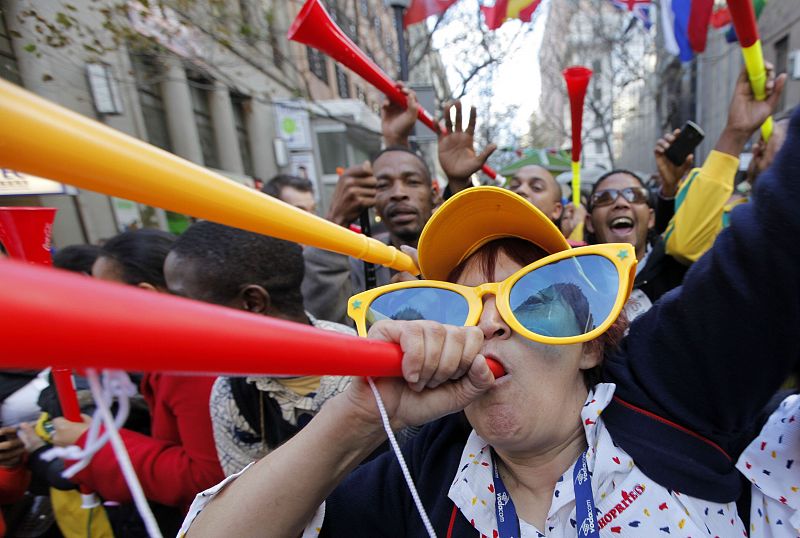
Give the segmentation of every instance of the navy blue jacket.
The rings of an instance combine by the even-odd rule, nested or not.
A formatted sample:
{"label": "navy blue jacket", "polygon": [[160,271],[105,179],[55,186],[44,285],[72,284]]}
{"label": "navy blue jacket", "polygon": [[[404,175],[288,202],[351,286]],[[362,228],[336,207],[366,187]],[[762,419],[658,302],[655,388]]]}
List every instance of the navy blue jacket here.
{"label": "navy blue jacket", "polygon": [[[602,415],[615,443],[632,456],[644,474],[669,489],[714,502],[732,502],[740,495],[740,479],[733,465],[752,437],[751,424],[800,357],[800,256],[790,240],[800,236],[800,110],[791,121],[786,142],[770,170],[760,176],[753,201],[734,209],[730,226],[720,234],[712,249],[696,262],[687,273],[683,286],[666,293],[649,311],[635,320],[621,346],[605,358],[602,381],[618,384],[614,399]],[[354,471],[328,499],[322,536],[422,536],[426,534],[393,454],[389,453]],[[425,507],[438,534],[445,536],[453,515],[453,503],[446,497],[470,429],[460,413],[429,424],[403,449]],[[452,536],[475,537],[476,532],[459,512],[454,519]]]}

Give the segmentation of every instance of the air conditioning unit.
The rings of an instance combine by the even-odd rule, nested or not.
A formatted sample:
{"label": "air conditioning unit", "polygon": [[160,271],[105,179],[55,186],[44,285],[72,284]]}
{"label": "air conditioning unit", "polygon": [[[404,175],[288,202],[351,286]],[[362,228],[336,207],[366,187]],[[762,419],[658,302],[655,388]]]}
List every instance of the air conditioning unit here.
{"label": "air conditioning unit", "polygon": [[800,80],[800,49],[789,52],[788,61],[788,73],[789,77],[793,80]]}

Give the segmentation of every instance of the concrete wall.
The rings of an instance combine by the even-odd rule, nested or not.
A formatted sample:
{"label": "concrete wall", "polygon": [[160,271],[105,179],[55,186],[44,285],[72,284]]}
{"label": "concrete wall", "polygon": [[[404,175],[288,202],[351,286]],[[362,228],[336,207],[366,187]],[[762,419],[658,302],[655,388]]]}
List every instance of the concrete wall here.
{"label": "concrete wall", "polygon": [[[162,66],[161,90],[173,152],[199,165],[203,163],[185,68],[190,65],[204,74],[214,84],[209,102],[214,130],[214,137],[222,168],[237,175],[243,172],[239,143],[234,126],[230,93],[235,92],[250,98],[245,118],[255,176],[268,178],[279,172],[272,150],[276,131],[273,124],[272,101],[301,94],[298,71],[285,60],[282,70],[273,63],[273,52],[266,39],[251,41],[231,38],[225,43],[202,31],[213,27],[209,10],[200,2],[192,4],[190,13],[184,13],[195,25],[192,36],[202,53],[192,58],[181,57],[162,47],[157,59]],[[99,9],[120,4],[112,1],[77,0],[71,3],[77,10],[66,12],[77,21],[73,29],[63,30],[68,42],[63,46],[50,46],[35,28],[35,20],[23,12],[34,11],[45,20],[56,21],[63,4],[42,0],[1,0],[9,29],[15,37],[12,41],[23,85],[29,90],[66,107],[143,140],[148,139],[130,56],[141,52],[129,49],[124,40],[117,45],[113,45],[113,35],[102,27],[106,20]],[[73,243],[96,242],[120,232],[111,197],[96,193],[81,192],[75,196],[66,195],[6,197],[1,201],[8,205],[50,205],[59,209],[54,230],[54,245],[58,247]],[[124,111],[121,115],[100,115],[95,112],[86,75],[87,62],[102,62],[110,67],[122,99]],[[293,15],[285,2],[254,2],[247,4],[255,32],[268,33],[266,11],[275,10],[273,19],[281,34],[276,48],[288,57],[288,45],[283,37]],[[154,215],[148,224],[165,228],[167,220],[162,209],[142,207],[143,213]],[[95,37],[109,49],[104,52],[91,51],[85,47]],[[113,20],[122,27],[131,24],[123,12]],[[238,10],[241,3],[230,3],[230,9]],[[31,44],[37,45],[34,51],[29,50]],[[79,37],[77,28],[85,34]]]}
{"label": "concrete wall", "polygon": [[[788,38],[788,52],[800,51],[800,5],[797,0],[770,0],[765,7],[759,19],[759,28],[761,33],[762,43],[765,59],[772,62],[776,62],[776,50],[775,46],[782,38]],[[787,110],[800,104],[800,79],[791,79],[787,82],[781,104],[781,110]],[[800,53],[795,61],[800,63]]]}
{"label": "concrete wall", "polygon": [[[704,129],[706,137],[698,147],[695,155],[696,161],[702,163],[714,146],[726,123],[728,110],[736,80],[743,66],[740,48],[737,44],[728,43],[725,38],[726,29],[716,30],[710,28],[706,51],[690,63],[685,64],[679,69],[664,69],[660,72],[654,72],[650,82],[656,92],[668,87],[679,89],[677,109],[670,112],[666,103],[670,99],[669,90],[662,94],[662,110],[652,107],[646,100],[642,101],[641,113],[636,121],[627,125],[620,135],[623,142],[618,164],[641,170],[653,170],[655,165],[650,149],[646,151],[640,150],[644,139],[653,141],[665,131],[673,127],[680,127],[685,120],[692,119]],[[788,52],[800,50],[800,6],[796,0],[769,0],[759,19],[759,27],[765,60],[776,63],[776,45],[783,37],[788,39]],[[787,81],[779,111],[787,110],[800,103],[800,80],[791,80]],[[696,69],[696,82],[692,88],[691,73]]]}

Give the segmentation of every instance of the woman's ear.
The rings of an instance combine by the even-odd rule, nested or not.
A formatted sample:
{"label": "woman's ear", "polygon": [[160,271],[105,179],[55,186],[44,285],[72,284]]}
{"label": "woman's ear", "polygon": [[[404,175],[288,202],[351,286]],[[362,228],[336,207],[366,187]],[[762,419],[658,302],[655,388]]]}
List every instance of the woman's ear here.
{"label": "woman's ear", "polygon": [[151,291],[159,291],[156,287],[149,283],[145,282],[141,282],[137,284],[139,288]]}
{"label": "woman's ear", "polygon": [[588,233],[594,233],[594,229],[591,215],[592,214],[587,211],[585,218],[585,228]]}
{"label": "woman's ear", "polygon": [[603,360],[603,346],[598,344],[594,341],[583,343],[582,350],[582,356],[579,363],[579,368],[582,370],[588,370],[600,365]]}
{"label": "woman's ear", "polygon": [[241,309],[251,312],[260,314],[264,314],[269,310],[271,301],[269,294],[266,289],[258,285],[251,284],[243,288],[239,293]]}

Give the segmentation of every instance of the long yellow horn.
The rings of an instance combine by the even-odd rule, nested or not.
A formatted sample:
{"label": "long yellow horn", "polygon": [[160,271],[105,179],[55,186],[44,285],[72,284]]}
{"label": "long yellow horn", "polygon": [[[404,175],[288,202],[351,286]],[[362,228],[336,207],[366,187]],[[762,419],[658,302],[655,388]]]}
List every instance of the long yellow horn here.
{"label": "long yellow horn", "polygon": [[41,98],[13,84],[0,80],[0,116],[4,125],[0,137],[0,166],[43,177],[59,180],[77,187],[119,197],[244,229],[341,253],[415,274],[420,273],[409,256],[374,239],[358,234],[223,177],[202,167]]}

